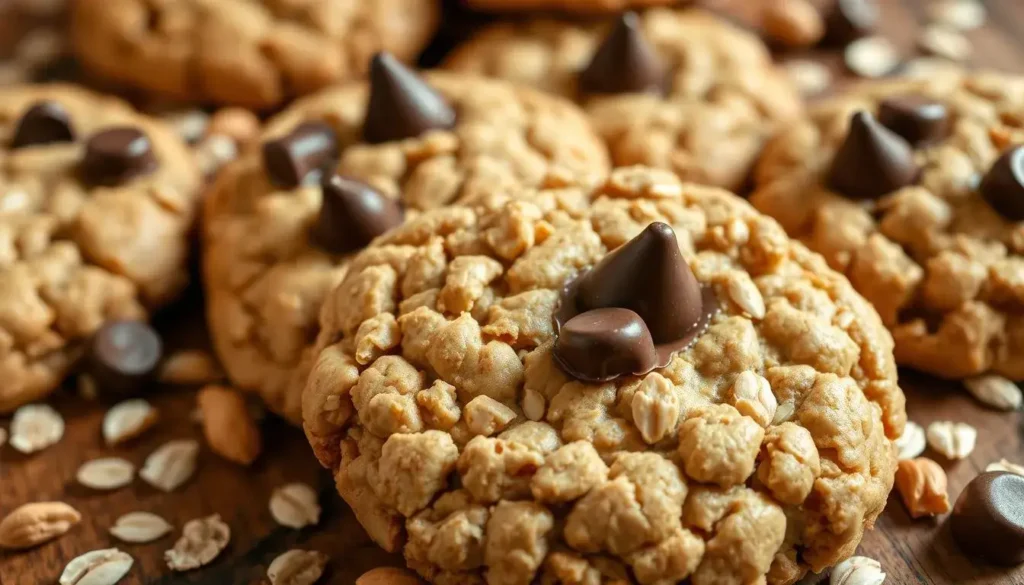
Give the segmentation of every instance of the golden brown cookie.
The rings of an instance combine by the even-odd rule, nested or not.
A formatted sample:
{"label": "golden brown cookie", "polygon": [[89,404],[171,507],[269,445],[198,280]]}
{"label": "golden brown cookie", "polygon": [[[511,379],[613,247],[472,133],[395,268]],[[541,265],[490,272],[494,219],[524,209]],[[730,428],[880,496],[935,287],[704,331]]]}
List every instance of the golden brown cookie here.
{"label": "golden brown cookie", "polygon": [[891,337],[870,305],[818,255],[787,237],[779,225],[727,191],[680,182],[672,173],[631,166],[615,170],[603,181],[516,192],[491,190],[459,205],[425,212],[379,239],[349,262],[348,271],[323,305],[317,358],[303,396],[303,426],[318,458],[334,474],[338,490],[375,541],[389,551],[402,550],[410,567],[431,582],[468,584],[589,583],[791,583],[850,556],[887,501],[897,463],[893,442],[905,424],[904,398],[897,385]]}
{"label": "golden brown cookie", "polygon": [[897,80],[867,83],[816,107],[771,142],[759,164],[752,204],[780,221],[790,234],[825,256],[874,305],[895,337],[897,362],[945,377],[958,379],[988,373],[1024,380],[1024,195],[1020,121],[1024,115],[1024,79],[992,73],[969,74],[949,69],[926,80]]}
{"label": "golden brown cookie", "polygon": [[[569,102],[508,83],[441,72],[424,74],[425,83],[388,57],[376,58],[371,85],[357,83],[331,88],[301,100],[267,123],[261,146],[224,169],[208,195],[205,218],[205,269],[209,320],[216,348],[236,386],[259,392],[272,409],[298,424],[300,396],[308,368],[309,350],[318,335],[317,319],[323,297],[346,273],[349,258],[375,236],[419,211],[444,206],[483,190],[550,184],[572,176],[607,172],[607,155],[579,109]],[[424,272],[437,259],[424,257]]]}

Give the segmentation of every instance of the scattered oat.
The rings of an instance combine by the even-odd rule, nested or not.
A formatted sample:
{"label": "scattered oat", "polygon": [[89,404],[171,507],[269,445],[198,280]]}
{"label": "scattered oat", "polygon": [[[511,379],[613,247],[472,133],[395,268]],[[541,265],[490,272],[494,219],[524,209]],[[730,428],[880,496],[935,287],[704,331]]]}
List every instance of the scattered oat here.
{"label": "scattered oat", "polygon": [[918,424],[912,421],[907,421],[903,434],[899,438],[895,440],[895,444],[898,450],[898,460],[914,459],[923,453],[926,447],[925,429]]}
{"label": "scattered oat", "polygon": [[964,423],[956,423],[949,421],[938,421],[929,425],[927,429],[927,441],[930,447],[948,458],[956,460],[965,458],[973,451],[976,442],[977,432],[975,428]]}
{"label": "scattered oat", "polygon": [[159,413],[150,403],[142,399],[130,399],[119,403],[110,408],[105,415],[102,425],[102,432],[105,442],[109,445],[118,445],[135,438],[154,426],[159,419]]}
{"label": "scattered oat", "polygon": [[62,502],[37,502],[23,505],[15,509],[0,521],[0,548],[23,549],[32,547],[62,535],[81,520],[81,516],[74,508]]}
{"label": "scattered oat", "polygon": [[63,436],[65,424],[60,414],[50,406],[43,404],[30,404],[18,408],[14,415],[10,427],[10,445],[26,455],[46,448],[58,442]]}
{"label": "scattered oat", "polygon": [[239,392],[220,386],[206,386],[197,394],[197,400],[201,414],[201,420],[205,438],[212,451],[228,460],[245,465],[251,464],[260,454],[262,447],[262,440],[260,430],[250,412],[245,399]]}
{"label": "scattered oat", "polygon": [[81,465],[76,474],[77,481],[84,486],[98,490],[115,490],[130,484],[134,476],[135,467],[131,463],[121,458],[112,457],[91,460]]}
{"label": "scattered oat", "polygon": [[356,579],[355,585],[422,585],[422,581],[408,570],[392,567],[379,567],[370,570]]}
{"label": "scattered oat", "polygon": [[1004,410],[1016,410],[1022,405],[1022,393],[1020,388],[1013,382],[1003,377],[994,375],[987,375],[968,379],[964,381],[964,385],[972,395],[984,404],[993,408]]}
{"label": "scattered oat", "polygon": [[318,523],[321,511],[316,493],[309,485],[302,483],[291,483],[275,490],[270,498],[269,509],[274,519],[281,525],[295,529],[299,529]]}
{"label": "scattered oat", "polygon": [[854,556],[836,565],[831,572],[830,585],[880,585],[885,581],[886,575],[881,569],[880,563],[876,560],[860,556]]}
{"label": "scattered oat", "polygon": [[971,42],[960,33],[953,29],[943,26],[934,26],[926,26],[918,36],[917,43],[921,49],[933,55],[948,59],[952,61],[961,62],[966,60],[970,57],[972,50]]}
{"label": "scattered oat", "polygon": [[174,548],[165,552],[165,560],[169,568],[175,571],[185,571],[201,567],[209,563],[221,553],[227,545],[230,539],[230,529],[217,514],[205,518],[195,519],[186,523],[182,531],[182,535],[175,544]]}
{"label": "scattered oat", "polygon": [[793,59],[783,63],[783,68],[790,80],[800,91],[804,96],[813,96],[824,92],[830,85],[832,81],[832,74],[828,67],[819,62],[807,59]]}
{"label": "scattered oat", "polygon": [[898,465],[895,477],[895,484],[906,507],[912,518],[917,518],[925,516],[933,516],[949,512],[950,506],[947,489],[947,478],[943,469],[933,460],[921,457],[913,459],[901,460]]}
{"label": "scattered oat", "polygon": [[986,10],[983,4],[977,0],[938,0],[929,5],[928,12],[929,19],[958,30],[972,30],[983,26],[987,18]]}
{"label": "scattered oat", "polygon": [[173,528],[168,522],[158,515],[147,512],[132,512],[119,517],[110,529],[110,533],[120,540],[131,543],[148,543],[160,538],[169,533]]}
{"label": "scattered oat", "polygon": [[59,579],[59,585],[113,585],[122,579],[128,572],[134,563],[131,556],[115,548],[90,551],[77,557],[68,563]]}
{"label": "scattered oat", "polygon": [[313,585],[321,576],[329,557],[324,553],[317,551],[308,551],[294,549],[286,552],[275,558],[268,568],[267,574],[272,585]]}
{"label": "scattered oat", "polygon": [[225,378],[224,372],[217,361],[209,352],[201,350],[182,350],[170,354],[162,364],[158,373],[158,379],[165,383],[186,385],[217,383]]}
{"label": "scattered oat", "polygon": [[172,491],[184,483],[191,477],[195,470],[199,445],[197,441],[185,439],[169,441],[150,454],[139,473],[140,477],[152,486],[167,492]]}
{"label": "scattered oat", "polygon": [[845,63],[850,70],[861,77],[872,78],[881,77],[893,71],[899,63],[900,59],[896,48],[889,40],[879,36],[869,36],[857,40],[849,44],[844,51]]}
{"label": "scattered oat", "polygon": [[1013,473],[1015,474],[1024,476],[1024,466],[1013,463],[1004,458],[990,464],[986,468],[986,472],[1000,471]]}

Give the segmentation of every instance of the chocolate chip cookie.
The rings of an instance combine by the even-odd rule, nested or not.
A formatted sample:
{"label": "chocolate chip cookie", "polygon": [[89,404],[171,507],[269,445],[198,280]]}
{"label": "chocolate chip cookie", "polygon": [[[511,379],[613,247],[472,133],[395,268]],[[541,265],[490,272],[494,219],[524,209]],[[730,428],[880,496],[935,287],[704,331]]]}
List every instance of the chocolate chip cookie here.
{"label": "chocolate chip cookie", "polygon": [[333,472],[339,492],[375,541],[389,551],[403,550],[409,566],[433,583],[487,584],[572,583],[790,583],[850,556],[885,504],[897,464],[893,443],[905,424],[904,398],[897,385],[891,338],[875,311],[840,274],[741,199],[717,188],[683,184],[670,172],[627,166],[604,180],[515,193],[491,189],[463,204],[425,212],[378,239],[349,262],[347,272],[323,305],[318,353],[302,399],[304,430],[320,461]]}
{"label": "chocolate chip cookie", "polygon": [[617,166],[643,164],[673,170],[685,179],[737,190],[744,185],[752,165],[770,132],[782,121],[794,117],[801,109],[799,97],[784,75],[772,65],[770,55],[758,38],[700,10],[652,9],[638,16],[629,12],[611,24],[586,24],[567,21],[541,20],[499,24],[485,30],[453,53],[446,65],[450,69],[507,79],[575,99],[584,105]]}
{"label": "chocolate chip cookie", "polygon": [[[420,211],[443,206],[483,190],[554,184],[574,176],[607,171],[607,154],[577,107],[566,101],[508,83],[442,72],[425,74],[422,79],[387,55],[375,57],[369,84],[357,83],[329,89],[301,100],[267,124],[262,145],[223,170],[208,195],[205,219],[205,262],[209,320],[215,345],[235,385],[261,393],[273,410],[299,423],[301,392],[309,366],[302,363],[318,332],[317,318],[323,298],[348,270],[349,257],[377,236]],[[423,270],[438,259],[425,256]]]}
{"label": "chocolate chip cookie", "polygon": [[151,311],[174,299],[186,283],[189,239],[202,178],[186,146],[165,125],[133,111],[121,101],[62,84],[0,88],[0,339],[0,413],[43,397],[58,386],[95,332],[108,321],[144,320]]}
{"label": "chocolate chip cookie", "polygon": [[948,71],[923,80],[899,80],[869,83],[814,108],[806,118],[787,129],[767,147],[757,171],[753,205],[779,220],[789,233],[825,256],[832,268],[845,273],[857,290],[872,302],[895,337],[897,362],[954,380],[986,373],[1024,380],[1024,148],[1024,79],[995,74]]}
{"label": "chocolate chip cookie", "polygon": [[229,104],[261,109],[274,107],[293,97],[308,94],[333,83],[365,77],[370,56],[385,49],[404,61],[413,60],[429,41],[440,17],[437,0],[318,0],[299,2],[280,0],[77,0],[73,7],[71,28],[76,55],[92,74],[164,97],[181,100]]}

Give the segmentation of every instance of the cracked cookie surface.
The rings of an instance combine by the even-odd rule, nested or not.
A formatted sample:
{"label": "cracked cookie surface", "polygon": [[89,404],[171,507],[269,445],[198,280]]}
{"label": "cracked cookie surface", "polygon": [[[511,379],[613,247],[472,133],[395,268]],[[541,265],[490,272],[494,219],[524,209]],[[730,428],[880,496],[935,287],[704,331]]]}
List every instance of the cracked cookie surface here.
{"label": "cracked cookie surface", "polygon": [[[347,273],[323,304],[316,360],[303,395],[303,427],[318,459],[334,473],[337,489],[375,541],[389,551],[402,550],[410,567],[435,584],[597,584],[602,583],[793,584],[810,569],[819,571],[850,555],[885,505],[897,462],[892,442],[905,424],[904,398],[897,385],[892,340],[874,310],[822,258],[786,236],[782,228],[736,196],[716,188],[684,184],[668,172],[632,167],[615,170],[608,178],[519,192],[487,190],[455,206],[425,212],[381,237],[349,262]],[[565,283],[641,233],[654,221],[669,224],[696,279],[716,292],[721,308],[692,346],[674,355],[668,365],[641,376],[626,375],[604,383],[585,383],[569,377],[556,363],[554,312]]]}
{"label": "cracked cookie surface", "polygon": [[579,73],[586,68],[611,26],[552,20],[534,20],[493,25],[454,51],[444,67],[515,81],[578,100],[584,106],[609,149],[615,166],[642,164],[672,170],[687,180],[738,190],[743,187],[752,166],[767,137],[780,122],[792,118],[802,110],[799,96],[786,78],[772,63],[769,53],[758,38],[706,12],[694,9],[652,9],[639,15],[638,29],[661,61],[666,77],[666,93],[629,93],[582,96],[578,86]]}
{"label": "cracked cookie surface", "polygon": [[[106,320],[143,319],[152,311],[174,299],[187,282],[189,239],[202,178],[187,148],[166,125],[136,112],[119,100],[65,85],[31,85],[0,88],[0,291],[0,413],[45,396],[59,385],[87,340]],[[123,153],[89,145],[103,132],[123,132],[125,128],[141,131],[144,137],[132,143],[146,146],[145,159],[134,168],[119,167]]]}
{"label": "cracked cookie surface", "polygon": [[71,30],[77,56],[92,73],[166,98],[243,106],[261,109],[274,107],[293,97],[309,94],[330,84],[366,77],[368,59],[378,51],[387,50],[403,60],[412,61],[428,43],[439,21],[439,6],[435,0],[317,0],[297,3],[286,0],[79,0],[73,4]]}
{"label": "cracked cookie surface", "polygon": [[[271,182],[258,149],[247,153],[223,170],[208,194],[204,230],[205,269],[208,311],[213,342],[235,385],[259,392],[272,409],[298,424],[309,349],[318,333],[317,318],[322,300],[347,271],[348,254],[328,253],[313,243],[309,234],[320,212],[322,191],[316,184],[284,189]],[[327,90],[300,100],[266,125],[263,141],[285,134],[306,121],[315,120],[328,124],[336,134],[341,156],[335,168],[338,174],[363,180],[388,197],[400,199],[408,214],[445,205],[487,189],[540,185],[556,176],[606,172],[608,156],[577,107],[563,100],[503,82],[438,72],[425,74],[424,79],[452,105],[459,118],[452,130],[433,130],[416,138],[367,145],[361,137],[368,92],[366,84],[351,84]]]}
{"label": "cracked cookie surface", "polygon": [[[1024,222],[1005,217],[982,196],[980,184],[1002,153],[1024,141],[1024,79],[999,74],[946,71],[927,80],[897,80],[865,84],[811,109],[806,117],[771,141],[758,165],[753,205],[779,220],[789,233],[826,257],[831,267],[846,274],[857,290],[872,302],[895,338],[897,362],[947,378],[963,378],[988,372],[1014,379],[1024,379]],[[884,102],[909,96],[929,100],[946,111],[944,133],[910,151],[918,173],[910,182],[861,201],[849,198],[828,179],[856,111],[879,115]],[[878,177],[884,173],[861,169],[849,173]]]}

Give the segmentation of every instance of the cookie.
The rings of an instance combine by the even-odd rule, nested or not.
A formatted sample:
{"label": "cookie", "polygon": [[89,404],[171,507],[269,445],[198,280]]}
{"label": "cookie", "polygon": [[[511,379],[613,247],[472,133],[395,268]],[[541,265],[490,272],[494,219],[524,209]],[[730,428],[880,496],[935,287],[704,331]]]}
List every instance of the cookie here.
{"label": "cookie", "polygon": [[370,84],[356,83],[329,89],[301,100],[267,124],[261,146],[224,168],[207,196],[205,257],[208,312],[215,346],[236,386],[259,392],[273,410],[299,423],[301,392],[309,366],[302,363],[317,334],[317,316],[323,298],[345,274],[350,256],[373,238],[418,211],[443,206],[480,191],[547,184],[577,175],[606,172],[607,155],[581,112],[569,102],[509,83],[442,72],[425,73],[422,80],[387,56],[375,58]]}
{"label": "cookie", "polygon": [[789,233],[823,255],[835,270],[845,273],[857,290],[874,305],[895,337],[897,362],[943,377],[959,379],[986,373],[1024,380],[1024,186],[1020,186],[1020,145],[1024,140],[1018,121],[1024,116],[1024,79],[999,74],[947,71],[923,80],[897,80],[869,83],[820,105],[772,141],[758,165],[753,205],[779,220]]}
{"label": "cookie", "polygon": [[297,4],[275,0],[187,0],[154,2],[146,0],[78,0],[73,5],[71,29],[76,54],[90,73],[165,98],[268,109],[281,104],[293,97],[308,94],[331,84],[364,77],[369,59],[377,51],[388,50],[403,61],[411,61],[427,45],[440,19],[437,0],[316,0]]}
{"label": "cookie", "polygon": [[58,386],[93,335],[106,321],[140,320],[178,296],[188,279],[189,236],[198,200],[201,176],[186,146],[163,124],[137,113],[118,100],[66,85],[25,85],[0,89],[0,310],[0,413],[43,397]]}
{"label": "cookie", "polygon": [[897,384],[891,337],[870,305],[821,259],[737,196],[716,188],[681,183],[670,172],[630,166],[613,171],[607,180],[518,193],[493,190],[457,206],[425,212],[380,238],[350,261],[347,273],[323,305],[318,356],[303,396],[304,430],[318,458],[334,475],[339,492],[377,543],[389,551],[402,550],[410,567],[437,584],[622,583],[793,583],[809,570],[820,571],[851,554],[886,503],[897,461],[892,443],[905,423],[904,397]]}
{"label": "cookie", "polygon": [[465,0],[465,4],[472,9],[487,11],[513,11],[546,10],[588,14],[617,12],[628,9],[686,3],[689,0]]}
{"label": "cookie", "polygon": [[784,74],[773,66],[767,50],[757,38],[704,11],[657,9],[638,15],[628,13],[612,24],[587,24],[565,21],[543,20],[499,24],[487,29],[456,51],[446,64],[447,68],[506,79],[570,97],[584,105],[600,135],[606,141],[616,166],[640,164],[673,170],[684,179],[738,190],[743,186],[761,147],[775,126],[801,112],[800,98]]}

